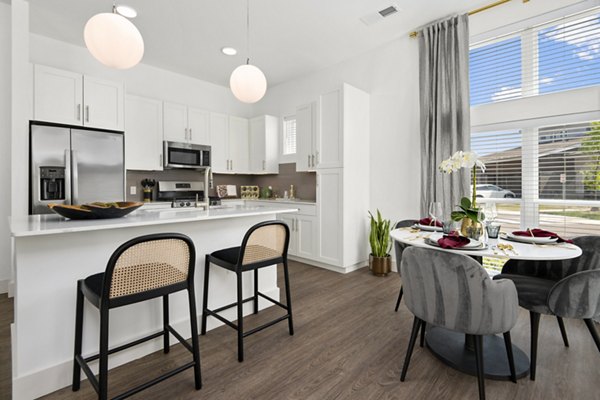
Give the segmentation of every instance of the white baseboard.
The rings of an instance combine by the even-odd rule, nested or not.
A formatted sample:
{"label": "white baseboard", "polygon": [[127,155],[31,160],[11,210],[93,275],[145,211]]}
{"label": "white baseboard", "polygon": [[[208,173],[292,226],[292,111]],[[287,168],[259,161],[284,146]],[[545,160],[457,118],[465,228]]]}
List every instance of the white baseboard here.
{"label": "white baseboard", "polygon": [[345,267],[341,267],[328,264],[313,260],[307,259],[291,255],[287,257],[291,260],[301,262],[310,265],[318,267],[332,271],[344,274],[351,272],[368,266],[368,261],[364,261]]}
{"label": "white baseboard", "polygon": [[[13,391],[13,400],[30,400],[48,394],[72,384],[73,361],[69,359],[61,363],[41,369],[28,375],[17,377],[12,379]],[[123,351],[109,357],[109,370],[116,367],[162,349],[162,340],[156,339]],[[189,319],[171,323],[171,326],[181,334],[186,339],[191,337]],[[209,318],[207,322],[207,331],[224,324],[215,318]],[[274,299],[279,299],[280,291],[278,287],[262,293]],[[235,307],[220,314],[228,319],[235,320],[236,316]],[[273,305],[265,299],[259,298],[259,309],[264,309]],[[251,302],[244,303],[244,316],[253,313]],[[90,367],[96,375],[97,367],[94,362]],[[179,343],[171,334],[171,345]],[[201,315],[198,315],[198,331],[200,333]],[[14,341],[14,323],[11,327],[11,337]],[[115,347],[124,343],[111,343],[111,347]],[[140,333],[140,338],[153,332]],[[88,380],[82,371],[82,381]]]}
{"label": "white baseboard", "polygon": [[[9,293],[10,282],[11,281],[7,279],[5,280],[0,280],[0,294]],[[11,295],[10,297],[12,297]]]}

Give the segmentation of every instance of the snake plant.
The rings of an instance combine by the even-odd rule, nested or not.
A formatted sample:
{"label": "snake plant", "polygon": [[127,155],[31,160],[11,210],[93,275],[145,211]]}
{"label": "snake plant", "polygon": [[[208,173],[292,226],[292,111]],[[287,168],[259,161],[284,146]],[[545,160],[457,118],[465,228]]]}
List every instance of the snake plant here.
{"label": "snake plant", "polygon": [[370,232],[369,239],[372,255],[375,257],[384,257],[388,256],[392,245],[390,237],[391,225],[391,221],[382,219],[381,213],[377,209],[377,218],[375,218],[369,210],[370,220]]}

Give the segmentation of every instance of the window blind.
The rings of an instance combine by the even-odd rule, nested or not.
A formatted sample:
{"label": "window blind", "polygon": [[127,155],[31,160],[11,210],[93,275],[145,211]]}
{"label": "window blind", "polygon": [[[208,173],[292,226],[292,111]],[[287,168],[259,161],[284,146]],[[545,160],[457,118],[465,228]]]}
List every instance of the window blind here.
{"label": "window blind", "polygon": [[600,8],[595,9],[563,18],[541,25],[522,30],[508,35],[472,45],[470,52],[470,85],[471,105],[484,104],[591,86],[600,84]]}
{"label": "window blind", "polygon": [[283,154],[296,154],[296,120],[295,116],[293,117],[285,117],[284,120],[283,150]]}

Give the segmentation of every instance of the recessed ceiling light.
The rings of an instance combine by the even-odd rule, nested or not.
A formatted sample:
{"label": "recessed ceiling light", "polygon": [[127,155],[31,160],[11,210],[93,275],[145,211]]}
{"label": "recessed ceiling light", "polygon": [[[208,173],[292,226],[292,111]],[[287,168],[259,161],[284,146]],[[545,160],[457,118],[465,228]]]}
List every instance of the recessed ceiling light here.
{"label": "recessed ceiling light", "polygon": [[237,54],[237,50],[235,48],[229,47],[223,47],[221,50],[223,54],[230,56],[232,56]]}
{"label": "recessed ceiling light", "polygon": [[117,5],[115,9],[117,13],[123,16],[124,17],[129,18],[131,19],[136,17],[137,15],[137,11],[133,8],[127,5]]}

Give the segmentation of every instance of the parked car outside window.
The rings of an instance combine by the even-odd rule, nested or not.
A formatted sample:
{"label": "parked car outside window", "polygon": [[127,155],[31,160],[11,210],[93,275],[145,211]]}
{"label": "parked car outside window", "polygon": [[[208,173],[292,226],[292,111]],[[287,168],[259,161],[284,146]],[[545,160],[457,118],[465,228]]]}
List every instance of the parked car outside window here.
{"label": "parked car outside window", "polygon": [[[511,191],[492,184],[482,184],[480,185],[476,185],[477,197],[482,198],[514,198],[516,197],[515,193]],[[472,184],[471,186],[471,192],[472,190]]]}

